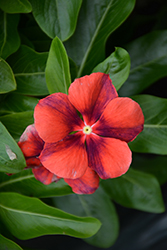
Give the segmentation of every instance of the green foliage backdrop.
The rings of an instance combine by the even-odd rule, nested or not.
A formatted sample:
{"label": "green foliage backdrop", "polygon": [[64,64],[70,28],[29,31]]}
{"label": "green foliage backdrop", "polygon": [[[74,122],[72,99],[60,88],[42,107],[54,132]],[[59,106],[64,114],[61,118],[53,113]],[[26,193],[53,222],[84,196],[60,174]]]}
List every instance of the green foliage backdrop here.
{"label": "green foliage backdrop", "polygon": [[[35,238],[44,235],[59,234],[82,238],[88,243],[96,247],[107,248],[112,246],[117,240],[119,233],[119,217],[115,203],[125,207],[151,213],[164,213],[165,208],[160,185],[167,182],[167,95],[158,87],[157,97],[155,91],[150,95],[152,89],[159,85],[157,81],[167,76],[167,25],[167,21],[163,9],[167,8],[162,0],[154,16],[150,14],[148,18],[136,11],[143,5],[139,0],[62,0],[8,0],[0,0],[0,225],[0,240],[2,249],[22,249],[15,241]],[[143,111],[145,119],[144,130],[129,145],[133,153],[133,161],[130,169],[126,174],[118,178],[101,181],[99,189],[93,195],[78,195],[73,193],[71,189],[63,180],[46,186],[35,179],[30,168],[25,170],[26,164],[23,154],[17,144],[25,128],[34,122],[33,113],[35,106],[41,98],[56,92],[68,93],[68,88],[74,79],[89,74],[93,72],[102,72],[108,74],[120,96],[128,96],[138,102]],[[141,27],[150,27],[140,33],[135,32]],[[145,7],[148,8],[153,3],[148,0]],[[13,173],[9,177],[6,173]]]}

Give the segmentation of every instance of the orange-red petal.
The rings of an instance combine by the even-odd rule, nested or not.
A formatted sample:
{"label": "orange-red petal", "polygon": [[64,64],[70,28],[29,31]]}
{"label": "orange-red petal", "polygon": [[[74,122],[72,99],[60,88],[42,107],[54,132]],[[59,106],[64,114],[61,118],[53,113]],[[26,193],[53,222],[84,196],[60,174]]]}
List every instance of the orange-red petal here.
{"label": "orange-red petal", "polygon": [[92,73],[91,75],[82,77],[75,80],[71,85],[69,89],[69,99],[70,101],[74,106],[82,115],[87,125],[92,125],[100,116],[109,101],[118,96],[118,95],[109,77],[109,75],[102,73],[98,72],[100,73]]}
{"label": "orange-red petal", "polygon": [[81,194],[90,194],[94,193],[99,186],[99,176],[96,174],[97,173],[88,167],[85,173],[82,177],[75,179],[64,179],[66,183],[68,183],[69,187],[70,185],[74,193]]}
{"label": "orange-red petal", "polygon": [[66,137],[62,140],[56,143],[46,143],[44,147],[44,149],[39,157],[44,167],[45,167],[50,171],[56,175],[63,178],[71,178],[73,179],[81,177],[85,172],[88,166],[88,163],[86,149],[84,143],[84,135],[80,132],[70,135]]}
{"label": "orange-red petal", "polygon": [[23,153],[26,158],[29,157],[34,157],[38,156],[43,148],[44,143],[42,139],[39,136],[34,125],[33,123],[33,125],[29,125],[25,130],[19,140],[18,144],[21,149]]}
{"label": "orange-red petal", "polygon": [[43,99],[41,99],[35,108],[34,115],[35,121],[35,125],[40,137],[46,142],[51,143],[52,143],[56,142],[62,139],[71,132],[80,129],[80,126],[83,126],[83,122],[78,115],[76,110],[69,101],[67,95],[62,93],[57,93],[50,95]]}
{"label": "orange-red petal", "polygon": [[118,177],[126,173],[129,168],[132,159],[131,152],[126,142],[124,142],[118,139],[101,137],[97,135],[92,134],[88,136],[87,136],[86,140],[88,156],[88,163],[90,168],[96,171],[100,178],[105,179]]}
{"label": "orange-red petal", "polygon": [[34,175],[35,178],[44,184],[47,185],[53,182],[54,181],[61,179],[58,177],[55,178],[55,175],[41,165],[41,166],[33,168],[32,171]]}
{"label": "orange-red petal", "polygon": [[97,122],[93,127],[93,132],[101,136],[108,137],[116,138],[127,142],[131,141],[143,130],[144,122],[144,116],[142,111],[138,103],[129,98],[122,98],[118,97],[109,102],[103,113],[100,118]]}
{"label": "orange-red petal", "polygon": [[30,158],[26,158],[26,161],[27,167],[31,168],[39,166],[41,166],[41,163],[38,157],[28,157]]}

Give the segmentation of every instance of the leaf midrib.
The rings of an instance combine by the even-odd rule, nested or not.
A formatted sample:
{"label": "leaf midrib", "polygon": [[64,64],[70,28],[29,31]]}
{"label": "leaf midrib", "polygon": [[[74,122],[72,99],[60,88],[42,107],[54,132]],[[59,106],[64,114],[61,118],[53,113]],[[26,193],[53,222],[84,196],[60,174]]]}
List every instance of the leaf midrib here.
{"label": "leaf midrib", "polygon": [[107,7],[98,25],[90,42],[86,52],[81,63],[80,67],[78,71],[77,78],[81,76],[81,73],[85,65],[85,63],[87,59],[89,53],[91,49],[92,45],[94,42],[100,29],[103,22],[105,18],[107,13],[113,2],[113,0],[112,0],[108,6]]}
{"label": "leaf midrib", "polygon": [[0,207],[4,208],[3,209],[11,211],[15,213],[19,213],[26,214],[32,216],[44,217],[45,218],[57,220],[62,221],[68,221],[72,222],[71,221],[78,224],[79,223],[85,223],[83,220],[83,222],[76,220],[69,219],[56,217],[57,216],[52,216],[44,214],[43,214],[32,212],[31,213],[23,210],[15,209],[8,207],[4,205],[0,204]]}
{"label": "leaf midrib", "polygon": [[9,185],[16,182],[21,182],[23,180],[27,179],[34,178],[34,175],[32,174],[30,175],[24,176],[16,178],[12,180],[10,180],[0,183],[0,188],[5,187],[3,186]]}
{"label": "leaf midrib", "polygon": [[144,127],[149,128],[161,128],[159,129],[163,128],[166,128],[167,130],[167,125],[155,124],[144,124]]}
{"label": "leaf midrib", "polygon": [[43,75],[46,73],[44,72],[33,72],[29,73],[15,73],[14,75],[15,77],[20,76],[28,76],[31,75],[29,76],[34,75]]}

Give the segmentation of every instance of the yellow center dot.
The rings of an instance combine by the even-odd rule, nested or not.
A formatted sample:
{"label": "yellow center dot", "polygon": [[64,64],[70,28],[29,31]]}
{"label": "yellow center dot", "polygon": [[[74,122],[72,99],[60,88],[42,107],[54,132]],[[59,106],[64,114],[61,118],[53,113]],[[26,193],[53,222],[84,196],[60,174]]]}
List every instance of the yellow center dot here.
{"label": "yellow center dot", "polygon": [[87,127],[86,125],[83,129],[83,132],[88,135],[92,132],[92,128],[91,127],[87,125]]}

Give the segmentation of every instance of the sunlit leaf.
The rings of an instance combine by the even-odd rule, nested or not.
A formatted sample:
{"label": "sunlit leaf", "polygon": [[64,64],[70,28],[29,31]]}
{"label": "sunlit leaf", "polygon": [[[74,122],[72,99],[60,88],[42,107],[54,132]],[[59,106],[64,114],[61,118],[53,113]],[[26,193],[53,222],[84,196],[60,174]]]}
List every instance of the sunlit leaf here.
{"label": "sunlit leaf", "polygon": [[6,61],[1,58],[0,59],[0,94],[5,93],[12,91],[16,89],[16,83],[14,75],[11,68],[10,67],[7,63]]}
{"label": "sunlit leaf", "polygon": [[51,1],[43,0],[30,0],[31,3],[33,8],[33,13],[34,17],[41,28],[46,34],[52,38],[56,37],[57,36],[63,41],[68,39],[73,33],[75,29],[78,15],[82,1],[83,0],[71,0],[73,1],[65,0],[49,0]]}
{"label": "sunlit leaf", "polygon": [[134,95],[142,92],[142,91],[162,77],[167,76],[167,45],[166,47],[167,41],[167,31],[166,30],[162,31],[154,31],[139,38],[135,40],[126,46],[126,48],[130,55],[131,59],[131,68],[129,77],[125,84],[124,84],[120,90],[120,95],[125,96]]}
{"label": "sunlit leaf", "polygon": [[156,178],[152,175],[137,171],[137,170],[130,169],[127,173],[120,177],[112,179],[109,179],[102,182],[102,185],[106,191],[114,201],[126,207],[133,208],[149,212],[155,213],[159,213],[164,212],[164,205],[161,192],[160,186]]}
{"label": "sunlit leaf", "polygon": [[0,175],[0,192],[16,192],[24,195],[37,197],[42,198],[47,197],[60,196],[65,195],[73,193],[72,192],[71,188],[65,183],[63,179],[62,179],[56,183],[55,182],[48,185],[45,185],[35,179],[31,169],[27,169],[17,174],[10,176],[3,174]]}
{"label": "sunlit leaf", "polygon": [[85,240],[90,244],[103,248],[110,247],[115,241],[118,235],[118,229],[119,227],[117,215],[114,205],[101,187],[99,187],[99,188],[94,194],[88,195],[78,195],[74,194],[62,197],[57,197],[53,199],[55,206],[67,212],[72,213],[78,216],[92,216],[100,220],[102,224],[102,225],[99,231],[92,237]]}
{"label": "sunlit leaf", "polygon": [[144,130],[140,133],[134,141],[129,143],[129,145],[133,151],[138,152],[149,153],[162,154],[167,154],[167,99],[152,96],[148,95],[141,95],[137,96],[134,96],[133,99],[140,104],[144,114],[145,120],[144,126]]}
{"label": "sunlit leaf", "polygon": [[47,62],[46,71],[46,76],[47,86],[51,94],[57,92],[62,92],[67,94],[68,88],[70,86],[71,82],[70,70],[68,57],[66,53],[66,51],[62,43],[58,37],[56,37],[52,42]]}
{"label": "sunlit leaf", "polygon": [[121,48],[116,48],[115,52],[114,52],[107,58],[101,63],[96,66],[93,70],[93,72],[102,72],[110,75],[110,77],[117,91],[118,90],[126,80],[128,78],[130,69],[130,59],[129,55],[127,51]]}
{"label": "sunlit leaf", "polygon": [[65,44],[68,54],[80,68],[79,69],[77,77],[79,77],[86,74],[90,74],[94,67],[99,63],[105,59],[105,44],[108,37],[128,16],[134,8],[135,0],[102,0],[84,0],[80,11],[77,25],[76,30],[74,34]]}
{"label": "sunlit leaf", "polygon": [[3,172],[12,173],[16,173],[22,170],[26,165],[24,157],[20,149],[17,144],[11,136],[3,125],[4,124],[0,123],[0,164],[0,171]]}
{"label": "sunlit leaf", "polygon": [[16,15],[8,14],[0,10],[0,58],[1,56],[4,60],[5,59],[10,55],[16,51],[19,47],[20,43],[19,35],[17,30],[17,26],[19,21],[19,15]]}
{"label": "sunlit leaf", "polygon": [[58,209],[49,206],[41,202],[39,199],[27,197],[19,194],[13,193],[6,193],[0,193],[0,217],[12,234],[16,237],[20,239],[28,239],[36,237],[43,235],[52,234],[62,234],[69,235],[82,238],[89,237],[95,234],[99,229],[101,224],[97,219],[89,217],[82,218],[64,212]]}
{"label": "sunlit leaf", "polygon": [[4,12],[9,13],[28,13],[32,11],[32,9],[31,5],[28,0],[1,0],[0,3],[0,7]]}
{"label": "sunlit leaf", "polygon": [[39,53],[28,47],[23,45],[20,48],[15,54],[10,57],[8,61],[12,68],[16,79],[17,85],[17,93],[36,96],[46,95],[49,93],[46,85],[45,76],[45,70],[48,54],[47,52],[41,53]]}

